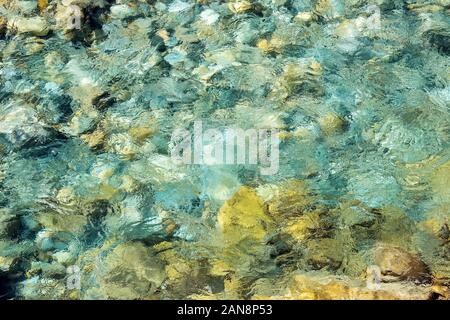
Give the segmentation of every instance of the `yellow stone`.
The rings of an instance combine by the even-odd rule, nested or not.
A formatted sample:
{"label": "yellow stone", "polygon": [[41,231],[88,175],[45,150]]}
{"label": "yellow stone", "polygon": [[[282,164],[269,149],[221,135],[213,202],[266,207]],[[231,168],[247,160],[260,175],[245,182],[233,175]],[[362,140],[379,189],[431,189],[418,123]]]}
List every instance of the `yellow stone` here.
{"label": "yellow stone", "polygon": [[167,241],[163,241],[153,246],[153,249],[157,252],[162,252],[171,249],[173,249],[173,243]]}
{"label": "yellow stone", "polygon": [[290,63],[286,65],[284,69],[283,78],[287,83],[292,82],[296,82],[302,79],[306,73],[307,67],[302,64]]}
{"label": "yellow stone", "polygon": [[120,187],[123,190],[127,192],[132,192],[136,190],[137,188],[137,184],[135,180],[130,176],[129,175],[125,175],[123,176],[122,177],[122,183]]}
{"label": "yellow stone", "polygon": [[270,50],[270,44],[268,40],[266,39],[262,39],[257,42],[257,47],[263,51],[265,52],[269,52]]}
{"label": "yellow stone", "polygon": [[310,66],[309,64],[310,69],[309,73],[313,75],[318,76],[322,75],[323,71],[323,68],[321,64],[315,60],[313,60],[312,62],[311,60]]}
{"label": "yellow stone", "polygon": [[434,218],[430,218],[430,219],[423,221],[419,224],[420,227],[430,233],[434,235],[438,234],[441,229],[443,225],[442,221],[438,221],[440,220]]}
{"label": "yellow stone", "polygon": [[184,264],[179,263],[176,265],[170,265],[166,266],[165,270],[169,280],[171,281],[175,281],[183,278],[189,274],[190,269],[188,265],[184,263]]}
{"label": "yellow stone", "polygon": [[179,227],[172,219],[166,219],[164,223],[165,227],[165,231],[168,235],[172,235]]}
{"label": "yellow stone", "polygon": [[382,283],[379,289],[368,289],[365,281],[359,280],[351,280],[346,277],[340,277],[319,273],[300,273],[293,276],[288,287],[287,294],[270,298],[274,299],[317,300],[390,300],[398,299],[403,300],[427,300],[431,292],[430,287],[418,286],[413,284],[400,282],[398,283]]}
{"label": "yellow stone", "polygon": [[229,264],[222,260],[213,260],[209,263],[211,263],[211,268],[209,273],[212,275],[217,276],[224,276],[228,274],[229,272],[233,270],[232,266],[229,265]]}
{"label": "yellow stone", "polygon": [[132,160],[139,151],[139,147],[133,140],[131,136],[127,133],[118,133],[116,134],[112,134],[109,138],[106,144],[106,149],[111,152],[114,152],[122,156],[125,160]]}
{"label": "yellow stone", "polygon": [[323,116],[318,119],[318,122],[321,128],[325,135],[329,135],[343,131],[342,130],[344,125],[344,121],[337,115],[334,113],[327,113],[327,114]]}
{"label": "yellow stone", "polygon": [[78,290],[74,290],[69,293],[68,298],[71,300],[79,300],[80,298],[80,292]]}
{"label": "yellow stone", "polygon": [[450,298],[450,288],[446,286],[440,285],[433,285],[432,288],[433,292],[436,293],[444,298],[444,299],[449,300]]}
{"label": "yellow stone", "polygon": [[437,13],[444,10],[444,7],[436,4],[424,4],[421,3],[417,4],[411,4],[407,5],[408,10],[410,10],[420,14],[421,13]]}
{"label": "yellow stone", "polygon": [[379,266],[382,273],[388,275],[397,277],[403,280],[416,280],[422,282],[429,279],[428,268],[418,255],[409,252],[400,247],[384,244],[378,244],[374,252],[374,259],[375,265]]}
{"label": "yellow stone", "polygon": [[290,132],[286,131],[281,131],[278,136],[280,140],[287,140],[292,138],[293,136],[294,138],[294,134]]}
{"label": "yellow stone", "polygon": [[311,12],[300,12],[294,17],[294,21],[297,22],[308,22],[312,21],[313,17],[313,13]]}
{"label": "yellow stone", "polygon": [[80,136],[83,141],[88,144],[90,148],[94,148],[99,146],[104,143],[106,136],[105,132],[102,130],[97,129],[93,132],[88,134],[83,134]]}
{"label": "yellow stone", "polygon": [[282,39],[281,39],[277,37],[273,37],[270,41],[270,47],[272,52],[277,52],[277,53],[281,52],[281,50],[285,45],[285,44]]}
{"label": "yellow stone", "polygon": [[267,202],[270,215],[276,220],[284,221],[285,218],[291,216],[298,216],[304,212],[305,208],[309,206],[314,199],[309,195],[305,182],[298,180],[288,180],[280,186],[280,188],[276,195]]}
{"label": "yellow stone", "polygon": [[48,0],[38,0],[38,7],[40,11],[41,11],[45,10],[48,5]]}
{"label": "yellow stone", "polygon": [[431,185],[433,190],[435,194],[436,200],[442,202],[450,202],[450,161],[447,161],[442,165],[437,168],[433,173],[431,179]]}
{"label": "yellow stone", "polygon": [[83,230],[87,223],[87,218],[82,215],[64,215],[64,216],[56,214],[52,212],[46,212],[38,214],[38,220],[41,225],[45,226],[45,228],[52,231],[61,232],[69,232],[75,234],[77,234]]}
{"label": "yellow stone", "polygon": [[75,196],[73,188],[69,187],[66,187],[59,190],[56,196],[56,199],[60,202],[64,204],[73,204],[75,200]]}
{"label": "yellow stone", "polygon": [[228,4],[228,8],[234,13],[239,14],[237,13],[242,13],[248,11],[252,8],[252,4],[250,2],[246,1],[238,1],[236,2],[231,2]]}
{"label": "yellow stone", "polygon": [[177,251],[172,248],[172,244],[168,242],[164,242],[153,247],[157,251],[161,250],[161,252],[157,254],[159,258],[166,263],[165,271],[170,282],[175,282],[180,281],[192,274],[193,269],[189,262],[189,261],[183,259],[183,258]]}
{"label": "yellow stone", "polygon": [[128,131],[129,135],[135,140],[139,142],[140,142],[151,136],[155,131],[153,128],[149,127],[133,127],[135,128],[130,128]]}
{"label": "yellow stone", "polygon": [[100,171],[93,170],[91,173],[91,175],[96,177],[103,181],[105,181],[113,175],[114,171],[114,170],[110,168],[105,168],[107,169],[99,170]]}
{"label": "yellow stone", "polygon": [[263,202],[258,196],[254,190],[248,187],[243,186],[223,205],[218,214],[218,225],[225,239],[229,243],[237,243],[245,239],[260,241],[265,237],[268,231],[273,224],[273,221],[269,215],[265,212]]}
{"label": "yellow stone", "polygon": [[165,42],[169,40],[170,38],[170,36],[167,30],[163,29],[161,29],[159,30],[155,33],[165,41]]}
{"label": "yellow stone", "polygon": [[[273,91],[269,95],[271,99],[278,99],[281,97],[285,99],[289,97],[290,95],[298,93],[299,90],[303,90],[303,85],[305,84],[312,89],[313,88],[318,93],[323,91],[318,78],[322,75],[323,71],[321,64],[314,59],[302,59],[294,63],[293,62],[287,63],[284,67],[283,73],[274,85]],[[280,50],[283,44],[281,42],[276,45],[271,41],[268,47],[275,51]]]}
{"label": "yellow stone", "polygon": [[17,259],[13,257],[8,257],[0,256],[0,271],[2,271],[6,272],[10,271],[11,265],[12,267],[15,263]]}
{"label": "yellow stone", "polygon": [[241,284],[239,280],[235,277],[230,277],[229,279],[225,279],[224,282],[224,291],[227,293],[237,294],[238,293],[241,286]]}
{"label": "yellow stone", "polygon": [[117,189],[116,189],[110,185],[105,183],[101,183],[98,189],[99,192],[95,200],[109,200],[117,193]]}
{"label": "yellow stone", "polygon": [[289,220],[286,227],[283,228],[283,232],[288,234],[292,236],[294,240],[301,241],[307,239],[311,234],[315,230],[320,228],[320,217],[318,212],[312,212],[312,213],[304,215],[298,218]]}
{"label": "yellow stone", "polygon": [[97,114],[95,115],[99,114],[92,104],[95,98],[99,97],[102,93],[101,89],[94,83],[89,79],[85,79],[83,83],[83,80],[80,85],[72,87],[69,91],[72,95],[83,107],[86,113]]}
{"label": "yellow stone", "polygon": [[315,6],[315,11],[321,14],[325,13],[326,11],[330,9],[331,5],[331,0],[318,0]]}

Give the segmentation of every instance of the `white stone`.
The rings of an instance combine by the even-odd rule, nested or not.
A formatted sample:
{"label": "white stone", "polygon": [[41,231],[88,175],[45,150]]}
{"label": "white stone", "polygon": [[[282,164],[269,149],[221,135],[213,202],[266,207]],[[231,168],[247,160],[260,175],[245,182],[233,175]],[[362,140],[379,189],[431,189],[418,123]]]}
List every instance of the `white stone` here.
{"label": "white stone", "polygon": [[219,18],[219,14],[213,10],[211,9],[207,9],[201,13],[200,16],[202,20],[205,24],[210,25],[214,24]]}
{"label": "white stone", "polygon": [[49,31],[49,27],[45,19],[41,17],[31,17],[29,18],[17,17],[8,21],[8,28],[19,33],[30,33],[36,36],[43,36],[47,35]]}
{"label": "white stone", "polygon": [[172,13],[177,12],[181,12],[186,10],[192,7],[194,5],[189,3],[178,0],[176,0],[170,5],[168,11]]}
{"label": "white stone", "polygon": [[124,19],[133,15],[134,13],[135,15],[135,10],[134,10],[130,7],[127,5],[124,4],[120,5],[116,5],[112,6],[110,10],[111,12],[111,16],[114,18],[120,19]]}

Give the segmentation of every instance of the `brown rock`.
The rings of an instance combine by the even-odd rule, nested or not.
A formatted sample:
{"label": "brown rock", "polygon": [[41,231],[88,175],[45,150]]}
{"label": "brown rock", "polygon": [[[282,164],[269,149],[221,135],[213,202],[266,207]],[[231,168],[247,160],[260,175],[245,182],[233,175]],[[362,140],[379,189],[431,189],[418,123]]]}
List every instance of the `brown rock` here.
{"label": "brown rock", "polygon": [[7,26],[7,21],[5,17],[1,17],[0,15],[0,37],[4,36],[5,32],[6,34]]}
{"label": "brown rock", "polygon": [[430,278],[428,267],[423,263],[419,257],[406,251],[399,247],[387,245],[380,245],[375,250],[375,264],[379,266],[381,271],[382,275],[391,277],[391,279],[406,280],[421,282],[429,282]]}

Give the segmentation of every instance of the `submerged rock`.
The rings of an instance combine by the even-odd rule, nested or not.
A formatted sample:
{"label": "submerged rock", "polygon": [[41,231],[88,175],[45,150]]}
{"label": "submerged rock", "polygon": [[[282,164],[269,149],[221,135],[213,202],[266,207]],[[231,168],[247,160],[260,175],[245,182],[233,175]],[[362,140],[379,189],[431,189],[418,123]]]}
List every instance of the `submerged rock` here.
{"label": "submerged rock", "polygon": [[9,210],[5,209],[0,209],[0,239],[8,238],[12,238],[17,236],[19,232],[19,229],[21,225],[20,218],[14,214]]}
{"label": "submerged rock", "polygon": [[398,247],[385,245],[379,245],[375,250],[375,254],[374,261],[380,268],[383,275],[401,280],[408,280],[422,282],[430,281],[430,277],[428,267],[421,261],[419,257],[408,252]]}
{"label": "submerged rock", "polygon": [[269,199],[266,201],[268,205],[268,210],[275,219],[280,219],[291,216],[298,216],[307,211],[308,211],[309,207],[313,205],[314,199],[310,194],[306,186],[305,182],[298,180],[288,180],[279,187],[273,188],[265,191],[269,193]]}
{"label": "submerged rock", "polygon": [[252,299],[277,299],[300,300],[428,300],[432,295],[431,287],[418,287],[408,283],[384,284],[379,288],[375,290],[367,288],[364,282],[357,280],[353,280],[346,277],[338,277],[323,273],[300,273],[292,275],[285,295],[276,295],[272,296],[256,295]]}
{"label": "submerged rock", "polygon": [[8,272],[13,271],[14,266],[19,262],[19,259],[14,257],[8,257],[0,256],[0,272]]}
{"label": "submerged rock", "polygon": [[24,33],[29,33],[36,36],[44,36],[48,34],[50,29],[48,24],[44,18],[40,17],[31,17],[29,18],[17,17],[9,20],[8,23],[8,28],[11,32]]}
{"label": "submerged rock", "polygon": [[106,298],[115,299],[141,299],[149,297],[158,289],[163,282],[166,276],[164,269],[164,265],[151,249],[138,242],[127,242],[129,243],[120,244],[108,253],[104,261],[104,265],[98,273],[99,293]]}
{"label": "submerged rock", "polygon": [[7,28],[7,20],[4,16],[0,17],[0,38],[1,38],[5,35]]}
{"label": "submerged rock", "polygon": [[57,232],[69,232],[73,234],[81,234],[84,228],[87,224],[88,220],[86,216],[73,214],[74,215],[58,215],[53,212],[43,212],[38,215],[37,220],[42,226],[49,230]]}
{"label": "submerged rock", "polygon": [[277,83],[275,83],[274,88],[270,95],[270,96],[278,99],[282,97],[287,98],[295,94],[312,92],[311,93],[319,95],[323,94],[323,89],[320,84],[319,80],[323,73],[323,69],[320,63],[313,59],[302,59],[295,62],[291,62],[285,65],[283,73]]}
{"label": "submerged rock", "polygon": [[307,245],[306,253],[305,253],[307,262],[312,268],[316,270],[325,268],[338,269],[341,265],[344,258],[344,251],[340,248],[344,246],[336,239],[323,238],[325,239],[313,240],[309,241]]}
{"label": "submerged rock", "polygon": [[235,2],[229,2],[228,7],[231,12],[239,14],[251,10],[253,6],[251,2],[245,1],[237,1]]}
{"label": "submerged rock", "polygon": [[[410,2],[379,0],[373,2],[254,0],[208,1],[180,0],[154,1],[57,0],[0,1],[0,283],[0,296],[22,299],[244,299],[254,298],[307,299],[448,299],[450,284],[449,112],[450,101],[448,0]],[[262,153],[255,164],[205,165],[197,162],[176,164],[171,155],[174,132],[182,128],[190,137],[192,155],[197,155],[200,137],[192,123],[201,121],[207,129],[277,130],[281,142],[269,154],[280,156],[272,162],[279,169],[272,175],[261,175]],[[81,289],[66,290],[67,271],[81,272]],[[382,281],[369,288],[365,282],[379,269]],[[259,138],[248,145],[260,150],[269,139]]]}
{"label": "submerged rock", "polygon": [[450,178],[450,160],[435,169],[431,178],[431,185],[433,189],[436,198],[440,201],[446,203],[450,203],[450,191],[448,187],[448,182]]}
{"label": "submerged rock", "polygon": [[231,244],[239,242],[243,240],[260,241],[266,236],[273,224],[273,220],[271,218],[266,212],[262,201],[258,196],[255,191],[248,187],[243,186],[228,200],[225,203],[220,210],[218,216],[218,225],[226,241]]}

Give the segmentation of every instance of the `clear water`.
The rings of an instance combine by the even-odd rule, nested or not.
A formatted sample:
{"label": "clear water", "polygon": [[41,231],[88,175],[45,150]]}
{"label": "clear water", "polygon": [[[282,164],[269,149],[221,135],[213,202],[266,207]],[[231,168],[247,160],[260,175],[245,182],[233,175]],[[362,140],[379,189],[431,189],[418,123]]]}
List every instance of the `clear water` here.
{"label": "clear water", "polygon": [[[0,1],[0,293],[3,298],[24,299],[212,299],[272,297],[285,298],[374,298],[366,283],[370,270],[380,270],[381,287],[375,288],[388,297],[419,299],[429,297],[448,298],[443,291],[449,284],[450,150],[449,146],[450,66],[449,1],[328,1],[265,0],[257,2],[187,1]],[[256,164],[175,164],[171,156],[171,139],[178,128],[194,134],[194,121],[201,121],[205,129],[276,129],[280,135],[278,171],[264,176]],[[352,283],[350,291],[337,294],[321,283],[328,278],[340,285]],[[411,270],[395,264],[394,260],[406,261]]]}

